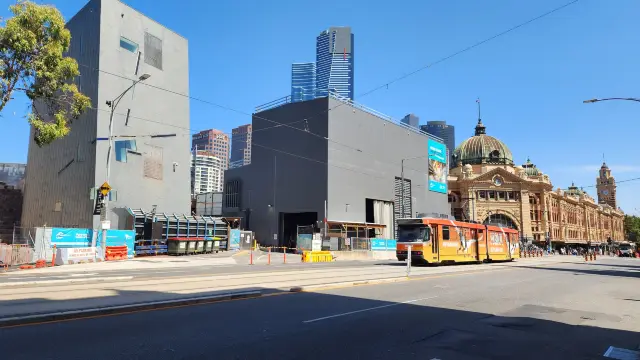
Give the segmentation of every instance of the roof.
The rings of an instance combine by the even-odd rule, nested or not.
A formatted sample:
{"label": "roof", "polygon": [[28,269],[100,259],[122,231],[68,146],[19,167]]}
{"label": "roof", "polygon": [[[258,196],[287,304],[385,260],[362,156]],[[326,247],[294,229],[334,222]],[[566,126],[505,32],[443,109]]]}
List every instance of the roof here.
{"label": "roof", "polygon": [[462,165],[471,164],[481,164],[485,163],[492,164],[502,164],[513,165],[513,156],[510,150],[503,142],[496,138],[486,134],[486,128],[480,119],[475,128],[475,135],[463,141],[454,151],[454,161],[456,166],[461,163]]}

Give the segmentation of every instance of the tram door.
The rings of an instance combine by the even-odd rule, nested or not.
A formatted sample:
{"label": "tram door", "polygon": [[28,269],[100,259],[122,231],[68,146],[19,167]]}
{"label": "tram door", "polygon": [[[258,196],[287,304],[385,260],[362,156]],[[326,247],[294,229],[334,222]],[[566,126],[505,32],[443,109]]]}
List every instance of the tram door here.
{"label": "tram door", "polygon": [[432,228],[432,250],[434,258],[430,261],[435,262],[440,262],[439,245],[441,240],[440,237],[440,226],[436,225],[435,224]]}

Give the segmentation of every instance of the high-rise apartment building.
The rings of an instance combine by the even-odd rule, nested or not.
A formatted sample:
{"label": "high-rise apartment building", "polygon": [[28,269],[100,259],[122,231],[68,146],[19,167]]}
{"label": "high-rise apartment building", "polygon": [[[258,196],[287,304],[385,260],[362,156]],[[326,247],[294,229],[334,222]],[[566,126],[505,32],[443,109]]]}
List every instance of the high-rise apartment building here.
{"label": "high-rise apartment building", "polygon": [[211,129],[202,131],[192,136],[192,150],[199,150],[208,151],[220,159],[223,171],[229,169],[230,147],[230,143],[228,134],[216,129]]}
{"label": "high-rise apartment building", "polygon": [[455,127],[451,125],[447,125],[446,121],[428,121],[426,125],[419,126],[421,130],[427,133],[442,139],[447,148],[450,167],[454,167],[456,166],[451,159],[452,156],[455,149]]}
{"label": "high-rise apartment building", "polygon": [[316,93],[316,65],[313,61],[308,63],[296,63],[292,64],[291,85],[291,97],[293,102],[305,101],[315,99]]}
{"label": "high-rise apartment building", "polygon": [[191,157],[191,189],[193,195],[211,192],[222,192],[224,171],[222,168],[222,161],[209,151],[199,151],[193,151]]}
{"label": "high-rise apartment building", "polygon": [[331,27],[318,35],[316,43],[316,97],[322,97],[327,96],[329,90],[345,98],[354,99],[354,35],[351,31],[351,27]]}
{"label": "high-rise apartment building", "polygon": [[251,148],[252,128],[252,124],[246,124],[233,129],[232,130],[232,142],[230,162],[230,168],[234,168],[250,164],[251,162]]}
{"label": "high-rise apartment building", "polygon": [[405,124],[415,128],[419,128],[419,117],[413,114],[408,114],[400,121]]}
{"label": "high-rise apartment building", "polygon": [[90,189],[101,186],[107,179],[107,160],[110,156],[109,184],[113,190],[106,215],[113,229],[125,229],[128,208],[141,208],[149,211],[155,206],[159,212],[190,214],[189,181],[189,139],[183,136],[165,137],[151,137],[150,135],[175,134],[177,128],[190,128],[189,99],[154,89],[144,84],[169,88],[178,93],[189,95],[189,77],[188,40],[118,0],[91,0],[65,24],[72,34],[68,55],[78,61],[81,74],[75,81],[80,90],[89,97],[94,108],[109,109],[106,101],[112,101],[132,85],[133,81],[142,77],[144,81],[128,91],[119,101],[113,115],[113,146],[110,152],[110,142],[101,140],[109,136],[110,112],[89,110],[78,120],[71,123],[71,131],[67,136],[41,148],[33,141],[34,129],[30,134],[22,222],[24,227],[47,226],[98,228],[101,216],[94,215],[95,202],[90,198]]}

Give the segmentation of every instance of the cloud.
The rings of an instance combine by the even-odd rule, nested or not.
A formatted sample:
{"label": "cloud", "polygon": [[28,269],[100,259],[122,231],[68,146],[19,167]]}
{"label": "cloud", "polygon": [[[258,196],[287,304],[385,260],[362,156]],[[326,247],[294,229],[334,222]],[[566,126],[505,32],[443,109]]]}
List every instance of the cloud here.
{"label": "cloud", "polygon": [[[640,173],[640,165],[617,165],[608,165],[610,170],[611,170],[613,175],[620,173]],[[587,165],[573,166],[563,167],[562,170],[569,172],[587,172],[596,173],[601,169],[601,164],[596,165]]]}

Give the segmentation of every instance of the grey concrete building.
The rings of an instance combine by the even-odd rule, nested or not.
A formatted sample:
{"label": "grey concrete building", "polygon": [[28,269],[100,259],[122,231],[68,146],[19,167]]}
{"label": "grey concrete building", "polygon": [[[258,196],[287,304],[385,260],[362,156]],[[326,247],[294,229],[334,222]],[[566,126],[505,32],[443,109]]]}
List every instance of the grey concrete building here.
{"label": "grey concrete building", "polygon": [[[388,224],[386,236],[394,237],[394,218],[401,217],[401,159],[414,158],[405,162],[405,217],[422,213],[451,216],[446,194],[428,190],[428,142],[434,138],[355,103],[345,102],[333,96],[313,100],[291,103],[262,111],[253,115],[252,161],[250,165],[225,171],[223,213],[227,216],[238,216],[244,218],[244,227],[254,231],[258,240],[266,244],[291,244],[297,225],[310,225],[325,218],[325,200],[327,204],[326,220],[331,221]],[[287,125],[274,127],[274,121]]]}
{"label": "grey concrete building", "polygon": [[[148,79],[132,88],[120,101],[114,113],[112,133],[116,136],[134,136],[129,138],[115,138],[111,159],[110,185],[117,193],[117,200],[109,202],[109,216],[112,228],[124,228],[127,207],[150,210],[154,204],[159,212],[190,213],[189,99],[158,89],[165,88],[183,94],[189,94],[188,43],[186,39],[121,2],[116,0],[92,0],[67,22],[72,35],[71,47],[68,53],[80,63],[81,76],[76,80],[80,90],[91,98],[93,108],[72,124],[71,134],[41,149],[30,139],[22,226],[64,226],[97,227],[100,217],[93,215],[94,202],[90,200],[90,188],[100,186],[106,179],[106,163],[109,144],[99,138],[107,138],[111,108],[105,103],[115,99],[143,74],[151,75]],[[153,135],[177,134],[175,137],[153,137]]]}

